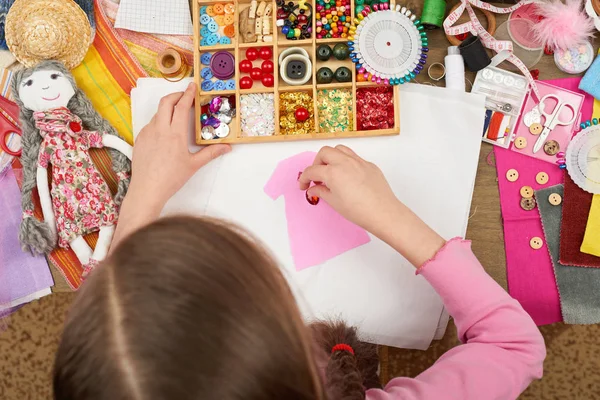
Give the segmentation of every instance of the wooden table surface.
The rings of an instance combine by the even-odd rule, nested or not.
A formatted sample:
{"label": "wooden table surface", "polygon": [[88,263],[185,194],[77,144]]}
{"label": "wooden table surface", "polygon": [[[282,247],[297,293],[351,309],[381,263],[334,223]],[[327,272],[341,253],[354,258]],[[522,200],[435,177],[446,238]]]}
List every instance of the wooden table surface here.
{"label": "wooden table surface", "polygon": [[[467,234],[467,238],[473,241],[473,250],[488,272],[501,285],[506,289],[506,267],[503,234],[496,171],[493,155],[493,146],[482,142],[480,157]],[[447,48],[450,44],[442,30],[428,31],[429,43],[430,48],[427,66],[435,62],[444,62],[444,58],[447,54]],[[539,79],[541,80],[575,76],[564,73],[557,68],[551,55],[543,55],[541,61],[532,68],[540,71]],[[425,70],[416,78],[419,83],[433,84],[439,86],[445,86],[444,80],[438,82],[432,81]],[[470,90],[476,74],[467,70],[466,77],[466,90]],[[497,27],[507,19],[507,15],[496,15]],[[485,26],[485,18],[478,12],[481,23]],[[513,66],[509,64],[501,63],[500,68]],[[460,21],[467,21],[464,17]]]}

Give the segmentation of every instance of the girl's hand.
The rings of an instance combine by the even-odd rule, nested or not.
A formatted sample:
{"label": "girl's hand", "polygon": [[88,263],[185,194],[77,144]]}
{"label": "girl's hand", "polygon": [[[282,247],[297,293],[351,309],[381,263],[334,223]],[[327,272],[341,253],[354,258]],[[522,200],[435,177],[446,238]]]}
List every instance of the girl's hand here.
{"label": "girl's hand", "polygon": [[[380,169],[375,165],[364,160],[346,146],[339,145],[334,148],[328,147],[322,148],[316,157],[313,165],[304,170],[299,180],[300,189],[304,190],[308,189],[308,195],[320,197],[344,217],[367,230],[394,248],[417,268],[429,259],[444,245],[445,241],[416,215],[397,199]],[[316,185],[309,188],[311,181]]]}
{"label": "girl's hand", "polygon": [[[390,213],[402,206],[394,194],[383,174],[377,166],[361,158],[351,149],[342,145],[334,147],[323,147],[318,153],[312,166],[305,169],[299,180],[301,190],[308,190],[308,195],[320,197],[347,219],[377,235],[377,229],[388,217]],[[308,189],[311,182],[318,183],[314,186]]]}
{"label": "girl's hand", "polygon": [[196,171],[214,159],[230,151],[230,145],[219,144],[208,146],[193,155],[188,149],[188,128],[189,118],[197,88],[192,82],[184,93],[174,93],[163,98],[160,102],[157,113],[151,121],[140,133],[135,143],[133,155],[131,190],[138,191],[146,197],[152,197],[163,205],[187,182]]}
{"label": "girl's hand", "polygon": [[231,150],[229,145],[219,144],[208,146],[194,154],[189,152],[187,139],[189,119],[197,88],[192,82],[185,92],[168,95],[161,100],[156,114],[149,124],[141,131],[134,145],[132,165],[132,179],[120,211],[119,220],[111,248],[115,248],[120,241],[139,228],[156,220],[166,203],[191,177],[198,169]]}

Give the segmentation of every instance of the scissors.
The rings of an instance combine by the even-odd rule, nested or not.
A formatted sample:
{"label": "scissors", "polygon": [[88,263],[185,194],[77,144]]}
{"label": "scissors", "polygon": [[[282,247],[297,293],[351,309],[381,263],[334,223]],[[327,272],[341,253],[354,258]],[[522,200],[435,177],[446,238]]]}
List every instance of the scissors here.
{"label": "scissors", "polygon": [[[540,112],[545,118],[543,131],[542,131],[533,148],[533,153],[538,152],[543,146],[552,130],[558,125],[566,126],[572,124],[577,117],[575,109],[570,103],[564,102],[556,95],[552,94],[549,94],[542,97],[538,106]],[[572,118],[568,121],[562,121],[560,118],[561,111],[566,108],[571,110],[573,114]],[[556,104],[551,112],[547,113],[545,110],[545,100],[552,99],[556,100]]]}
{"label": "scissors", "polygon": [[20,157],[22,152],[22,149],[16,150],[10,149],[7,144],[7,138],[13,133],[21,136],[21,130],[18,123],[19,108],[17,104],[9,100],[2,96],[0,96],[0,149],[11,156]]}

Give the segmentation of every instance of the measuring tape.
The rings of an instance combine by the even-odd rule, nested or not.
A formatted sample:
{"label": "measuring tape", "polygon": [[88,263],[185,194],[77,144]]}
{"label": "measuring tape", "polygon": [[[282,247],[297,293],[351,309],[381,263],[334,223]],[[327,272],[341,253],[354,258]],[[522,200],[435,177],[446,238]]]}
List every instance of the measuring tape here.
{"label": "measuring tape", "polygon": [[[534,2],[534,0],[524,0],[512,6],[505,8],[499,8],[478,0],[461,0],[461,4],[456,10],[449,14],[443,24],[446,34],[451,35],[460,35],[469,32],[474,35],[479,37],[485,47],[494,50],[497,54],[492,59],[491,66],[496,66],[505,60],[516,66],[525,76],[537,99],[541,99],[539,91],[531,74],[523,62],[513,54],[513,44],[509,41],[500,41],[495,39],[480,23],[472,7],[472,6],[495,13],[502,14],[510,13],[523,6]],[[466,8],[471,21],[452,27],[462,15]]]}

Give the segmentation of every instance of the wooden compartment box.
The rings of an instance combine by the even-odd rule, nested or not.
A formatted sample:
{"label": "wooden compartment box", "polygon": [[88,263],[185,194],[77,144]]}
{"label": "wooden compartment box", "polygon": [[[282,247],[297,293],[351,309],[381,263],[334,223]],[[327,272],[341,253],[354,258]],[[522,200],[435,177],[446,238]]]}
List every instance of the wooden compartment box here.
{"label": "wooden compartment box", "polygon": [[[274,0],[266,2],[272,4],[271,24],[273,37],[273,42],[245,43],[240,33],[240,13],[251,5],[251,0],[227,1],[193,0],[194,51],[194,79],[199,88],[196,101],[196,143],[202,145],[221,143],[253,143],[277,141],[396,135],[400,133],[399,103],[399,86],[392,86],[394,106],[394,126],[388,129],[372,130],[357,130],[357,122],[356,103],[357,93],[361,88],[383,86],[370,82],[358,82],[356,69],[351,59],[339,60],[332,56],[328,61],[319,61],[316,56],[317,47],[322,44],[329,44],[332,48],[338,43],[348,43],[348,38],[316,38],[316,17],[315,0],[306,1],[313,7],[312,18],[312,31],[310,39],[288,40],[281,32],[281,27],[276,26],[278,4]],[[272,136],[244,136],[241,129],[240,104],[241,96],[256,93],[270,93],[274,94],[275,130]],[[345,89],[352,93],[352,111],[348,114],[353,130],[330,132],[321,127],[317,102],[321,90]],[[313,108],[314,130],[301,134],[284,134],[280,124],[280,95],[287,93],[306,93],[313,98]],[[235,8],[234,19],[235,35],[229,44],[201,45],[200,29],[204,27],[200,20],[201,7],[210,7],[218,4],[223,5],[231,4]],[[231,131],[227,137],[204,140],[201,135],[201,127],[200,118],[203,113],[200,98],[213,98],[218,96],[229,97],[235,104],[236,114],[229,126]],[[215,90],[202,90],[203,79],[200,73],[207,65],[201,63],[201,54],[214,53],[218,51],[227,51],[233,55],[235,62],[235,75],[230,79],[235,81],[235,89]],[[250,75],[240,72],[240,62],[246,58],[245,53],[248,48],[254,48],[258,50],[263,47],[268,47],[272,50],[274,67],[274,87],[265,87],[260,80],[255,80],[251,89],[240,89],[240,78]],[[292,47],[299,47],[307,51],[312,64],[312,75],[306,84],[295,86],[287,84],[280,76],[279,54]],[[317,84],[317,70],[327,65],[334,73],[339,66],[347,66],[352,71],[352,81],[344,83],[334,81],[328,84]],[[354,19],[355,2],[351,0],[351,19]],[[259,58],[252,63],[258,68],[263,59]]]}

